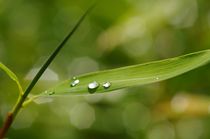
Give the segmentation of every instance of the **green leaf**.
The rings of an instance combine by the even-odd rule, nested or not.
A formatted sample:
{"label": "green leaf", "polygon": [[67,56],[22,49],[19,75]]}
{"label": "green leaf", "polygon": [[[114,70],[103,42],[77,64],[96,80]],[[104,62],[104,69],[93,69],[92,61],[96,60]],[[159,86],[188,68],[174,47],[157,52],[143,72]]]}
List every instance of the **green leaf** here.
{"label": "green leaf", "polygon": [[[92,92],[98,93],[107,92],[119,89],[134,86],[148,84],[153,83],[165,80],[179,75],[199,67],[206,64],[210,61],[210,50],[201,51],[181,56],[173,58],[142,64],[130,66],[114,69],[96,72],[82,75],[76,78],[80,80],[79,84],[73,87],[70,85],[73,79],[69,79],[58,85],[44,92],[39,96],[47,96],[70,95],[74,95],[89,94],[90,92],[88,89],[88,84],[94,81],[98,82],[100,85],[95,91],[91,90],[91,94]],[[102,85],[106,82],[110,82],[111,86],[108,89],[104,89]]]}
{"label": "green leaf", "polygon": [[3,64],[0,62],[0,68],[4,71],[5,71],[8,76],[14,81],[15,81],[15,82],[17,85],[21,96],[23,94],[23,90],[21,85],[16,75],[8,68]]}

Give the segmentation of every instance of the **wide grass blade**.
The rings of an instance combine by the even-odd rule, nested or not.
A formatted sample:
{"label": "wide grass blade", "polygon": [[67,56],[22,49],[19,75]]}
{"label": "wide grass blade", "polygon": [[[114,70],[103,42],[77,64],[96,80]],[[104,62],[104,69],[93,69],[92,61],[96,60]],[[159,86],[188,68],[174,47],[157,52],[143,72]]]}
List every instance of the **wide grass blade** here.
{"label": "wide grass blade", "polygon": [[23,90],[21,85],[17,77],[10,69],[0,62],[0,68],[4,71],[5,71],[6,74],[14,81],[15,81],[16,85],[17,84],[19,91],[20,95],[24,94],[23,93]]}
{"label": "wide grass blade", "polygon": [[[39,96],[47,96],[70,95],[77,95],[93,93],[98,93],[107,92],[123,88],[140,85],[148,84],[157,82],[165,80],[179,75],[192,70],[201,66],[209,62],[210,60],[210,50],[205,50],[193,53],[173,58],[142,64],[125,67],[114,69],[96,72],[91,73],[82,75],[77,77],[79,83],[72,88],[71,83],[76,79],[71,79],[67,80],[56,86],[44,92]],[[99,84],[99,87],[94,90],[88,89],[88,84],[95,81]],[[102,85],[107,82],[111,82],[111,86],[105,89]]]}

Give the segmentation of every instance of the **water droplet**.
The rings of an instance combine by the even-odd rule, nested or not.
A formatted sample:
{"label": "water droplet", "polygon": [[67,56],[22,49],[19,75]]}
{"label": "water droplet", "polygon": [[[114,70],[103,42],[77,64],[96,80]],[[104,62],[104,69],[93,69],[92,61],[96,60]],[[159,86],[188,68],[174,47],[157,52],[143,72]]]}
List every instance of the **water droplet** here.
{"label": "water droplet", "polygon": [[75,78],[77,77],[73,77],[73,81],[71,83],[71,87],[73,87],[77,85],[77,83],[78,85],[80,81],[78,81],[80,80]]}
{"label": "water droplet", "polygon": [[44,91],[44,94],[47,95],[52,95],[56,92],[52,91]]}
{"label": "water droplet", "polygon": [[52,95],[56,93],[53,91],[48,92],[49,95]]}
{"label": "water droplet", "polygon": [[156,80],[159,80],[159,77],[156,77]]}
{"label": "water droplet", "polygon": [[90,93],[94,93],[99,86],[99,83],[98,83],[95,81],[88,84],[88,90]]}
{"label": "water droplet", "polygon": [[99,87],[99,84],[95,81],[93,82],[88,84],[88,88],[90,89],[94,89]]}
{"label": "water droplet", "polygon": [[111,83],[109,82],[105,82],[103,85],[104,89],[108,89],[111,85]]}
{"label": "water droplet", "polygon": [[74,80],[78,79],[76,77],[72,77],[73,81]]}

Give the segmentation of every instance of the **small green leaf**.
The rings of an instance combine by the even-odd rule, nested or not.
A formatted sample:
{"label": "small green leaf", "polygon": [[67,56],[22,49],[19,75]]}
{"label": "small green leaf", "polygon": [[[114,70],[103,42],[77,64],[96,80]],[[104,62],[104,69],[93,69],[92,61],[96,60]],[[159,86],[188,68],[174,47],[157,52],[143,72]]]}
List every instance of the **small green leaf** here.
{"label": "small green leaf", "polygon": [[[210,61],[210,50],[201,51],[181,56],[173,58],[142,64],[125,67],[109,70],[102,71],[81,75],[76,78],[67,80],[60,84],[46,91],[39,96],[45,96],[72,95],[77,95],[93,93],[98,93],[107,92],[119,89],[133,86],[153,83],[165,80],[179,75],[199,67],[206,64]],[[95,88],[91,90],[87,88],[90,83],[90,87]],[[75,79],[80,81],[76,81],[75,85]]]}
{"label": "small green leaf", "polygon": [[8,68],[3,64],[0,62],[0,68],[4,71],[5,71],[8,76],[14,81],[15,81],[18,87],[20,94],[21,96],[23,94],[23,90],[21,85],[16,75]]}

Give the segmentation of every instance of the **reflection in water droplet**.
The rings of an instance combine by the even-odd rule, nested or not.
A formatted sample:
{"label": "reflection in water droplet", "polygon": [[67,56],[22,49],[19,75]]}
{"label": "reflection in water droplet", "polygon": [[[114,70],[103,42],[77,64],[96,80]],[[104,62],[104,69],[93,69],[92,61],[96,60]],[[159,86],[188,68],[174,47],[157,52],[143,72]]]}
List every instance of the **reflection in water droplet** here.
{"label": "reflection in water droplet", "polygon": [[104,89],[108,89],[111,85],[111,83],[109,82],[105,82],[103,85]]}
{"label": "reflection in water droplet", "polygon": [[93,82],[88,84],[88,90],[90,93],[94,93],[99,86],[99,84],[95,81]]}
{"label": "reflection in water droplet", "polygon": [[80,80],[75,78],[77,77],[73,77],[73,81],[71,83],[71,87],[75,87],[78,83],[79,84],[80,81],[78,81]]}

